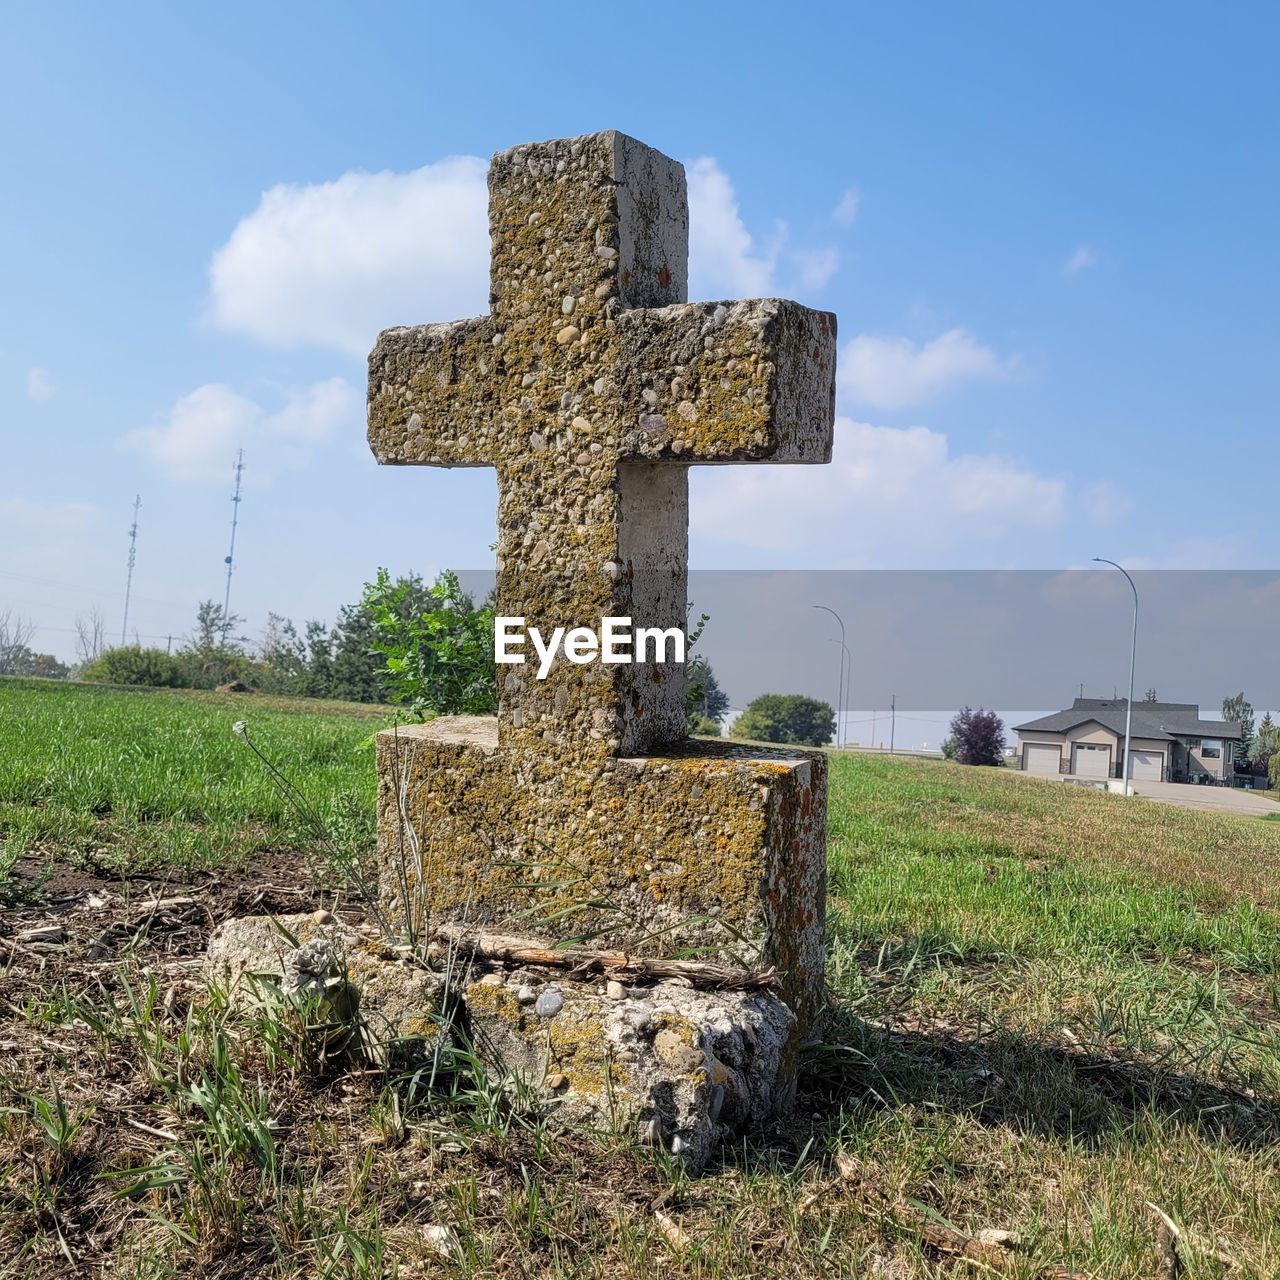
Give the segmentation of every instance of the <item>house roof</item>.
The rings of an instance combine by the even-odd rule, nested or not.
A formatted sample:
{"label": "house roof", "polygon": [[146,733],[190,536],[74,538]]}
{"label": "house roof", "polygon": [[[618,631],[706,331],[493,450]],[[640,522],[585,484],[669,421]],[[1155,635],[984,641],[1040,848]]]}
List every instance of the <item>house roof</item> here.
{"label": "house roof", "polygon": [[[1229,739],[1241,738],[1240,723],[1201,719],[1197,704],[1134,701],[1131,731],[1134,737],[1163,740],[1189,736]],[[1083,723],[1095,721],[1119,736],[1124,734],[1127,699],[1076,698],[1072,707],[1015,727],[1016,732],[1027,731],[1065,733]]]}

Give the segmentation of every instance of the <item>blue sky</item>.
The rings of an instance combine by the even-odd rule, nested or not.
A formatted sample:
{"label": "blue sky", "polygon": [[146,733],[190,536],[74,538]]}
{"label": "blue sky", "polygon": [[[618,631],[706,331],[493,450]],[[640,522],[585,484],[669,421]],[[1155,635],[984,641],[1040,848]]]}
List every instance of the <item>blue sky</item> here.
{"label": "blue sky", "polygon": [[374,571],[484,566],[493,537],[494,485],[489,473],[377,469],[363,441],[363,354],[381,325],[456,318],[485,309],[483,163],[492,152],[523,141],[617,127],[685,161],[691,182],[694,295],[785,294],[840,314],[840,418],[832,467],[695,471],[691,555],[698,568],[1060,567],[1105,554],[1144,567],[1270,567],[1275,564],[1278,114],[1273,58],[1280,24],[1270,6],[734,5],[638,6],[285,5],[9,7],[0,40],[0,124],[6,161],[0,203],[0,607],[40,623],[36,646],[71,657],[75,617],[96,606],[118,630],[132,499],[143,495],[131,628],[146,638],[189,632],[198,599],[221,596],[234,449],[244,446],[247,465],[233,604],[255,636],[268,611],[330,619]]}

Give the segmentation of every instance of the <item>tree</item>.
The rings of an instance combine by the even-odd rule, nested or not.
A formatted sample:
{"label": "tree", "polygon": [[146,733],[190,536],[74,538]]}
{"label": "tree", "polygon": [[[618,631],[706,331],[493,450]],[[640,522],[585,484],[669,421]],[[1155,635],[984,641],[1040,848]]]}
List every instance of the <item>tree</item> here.
{"label": "tree", "polygon": [[1280,751],[1276,751],[1271,757],[1269,767],[1269,779],[1271,787],[1280,791]]}
{"label": "tree", "polygon": [[29,641],[37,629],[36,624],[32,621],[13,617],[10,610],[0,611],[0,675],[15,675],[20,674],[17,668],[29,660]]}
{"label": "tree", "polygon": [[262,669],[243,648],[238,638],[223,639],[245,621],[239,615],[229,614],[213,600],[205,600],[198,604],[196,626],[189,640],[175,655],[184,673],[182,680],[185,687],[211,689],[222,683],[238,680],[255,685],[261,679]]}
{"label": "tree", "polygon": [[1253,739],[1250,761],[1255,775],[1267,776],[1273,759],[1280,753],[1280,726],[1277,726],[1270,712],[1266,712]]}
{"label": "tree", "polygon": [[[690,661],[687,668],[686,710],[691,724],[695,718],[715,724],[714,733],[720,734],[720,725],[729,709],[729,697],[721,689],[715,674],[706,658],[700,655]],[[705,733],[705,728],[696,731]],[[690,732],[695,732],[691,726]]]}
{"label": "tree", "polygon": [[965,707],[952,720],[949,727],[951,736],[955,742],[954,759],[961,764],[993,766],[1002,766],[1006,739],[1004,723],[995,712]]}
{"label": "tree", "polygon": [[785,744],[823,746],[830,742],[835,732],[836,719],[833,709],[825,702],[800,695],[765,694],[754,699],[732,725],[729,736]]}
{"label": "tree", "polygon": [[[372,609],[363,600],[357,604],[344,606],[339,611],[338,622],[331,635],[328,661],[330,697],[361,703],[386,702],[389,692],[384,675],[385,657],[375,646],[377,627]],[[429,603],[427,590],[418,578],[412,585],[401,607],[411,616],[414,609],[426,609]]]}
{"label": "tree", "polygon": [[722,725],[717,721],[695,713],[688,718],[687,733],[692,736],[715,737],[723,737]]}
{"label": "tree", "polygon": [[186,673],[182,661],[158,648],[144,648],[135,645],[106,649],[94,660],[86,664],[81,672],[81,679],[93,682],[154,687],[187,687]]}
{"label": "tree", "polygon": [[949,735],[941,742],[941,753],[944,759],[949,760],[954,760],[958,750],[958,743],[954,736]]}
{"label": "tree", "polygon": [[105,621],[98,608],[92,607],[87,617],[77,615],[75,622],[76,639],[75,644],[77,658],[81,664],[88,664],[100,656],[105,647]]}
{"label": "tree", "polygon": [[492,607],[476,608],[453,572],[443,571],[424,595],[421,578],[415,575],[393,580],[387,570],[379,569],[376,580],[366,586],[362,604],[372,620],[372,648],[384,657],[382,675],[392,701],[409,705],[418,714],[492,714],[498,706]]}
{"label": "tree", "polygon": [[1242,692],[1223,699],[1221,710],[1221,716],[1224,721],[1241,724],[1241,739],[1236,750],[1236,758],[1242,761],[1250,759],[1252,752],[1252,740],[1254,736],[1255,721],[1253,708]]}
{"label": "tree", "polygon": [[20,677],[31,677],[49,679],[67,679],[71,673],[70,668],[58,660],[54,655],[35,652],[25,646],[19,649],[10,651],[8,662],[10,669],[7,674]]}
{"label": "tree", "polygon": [[243,617],[227,611],[213,600],[209,599],[199,603],[197,610],[197,624],[191,638],[191,647],[197,652],[209,654],[225,651],[239,651],[239,640],[229,636],[231,632],[239,627],[244,621]]}

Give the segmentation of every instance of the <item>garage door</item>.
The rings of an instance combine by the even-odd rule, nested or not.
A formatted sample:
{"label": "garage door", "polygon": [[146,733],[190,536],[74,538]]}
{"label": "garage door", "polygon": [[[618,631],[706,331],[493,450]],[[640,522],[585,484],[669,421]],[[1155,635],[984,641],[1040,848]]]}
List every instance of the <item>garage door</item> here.
{"label": "garage door", "polygon": [[1110,747],[1091,744],[1076,744],[1073,749],[1073,773],[1078,776],[1106,778],[1110,776]]}
{"label": "garage door", "polygon": [[1163,777],[1164,756],[1162,752],[1136,749],[1130,752],[1130,778],[1136,780],[1160,781]]}
{"label": "garage door", "polygon": [[1059,775],[1061,766],[1061,749],[1056,745],[1043,745],[1025,744],[1025,771],[1033,773]]}

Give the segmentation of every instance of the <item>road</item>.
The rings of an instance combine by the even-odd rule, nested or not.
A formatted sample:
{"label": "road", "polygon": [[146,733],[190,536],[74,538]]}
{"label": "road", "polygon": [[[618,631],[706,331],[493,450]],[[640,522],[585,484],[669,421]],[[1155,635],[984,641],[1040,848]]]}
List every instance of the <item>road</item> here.
{"label": "road", "polygon": [[1142,781],[1133,784],[1137,794],[1154,802],[1184,808],[1215,812],[1257,816],[1272,814],[1280,815],[1280,803],[1255,792],[1232,788]]}

